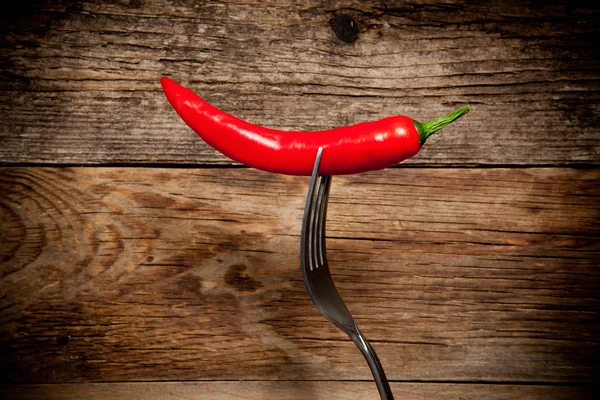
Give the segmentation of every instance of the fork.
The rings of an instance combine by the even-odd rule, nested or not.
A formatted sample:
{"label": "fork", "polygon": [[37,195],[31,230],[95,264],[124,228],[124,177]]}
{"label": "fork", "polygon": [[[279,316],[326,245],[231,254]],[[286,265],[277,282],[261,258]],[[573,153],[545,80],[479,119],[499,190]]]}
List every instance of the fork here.
{"label": "fork", "polygon": [[304,213],[302,226],[300,256],[301,270],[306,289],[311,299],[318,310],[336,326],[347,334],[361,352],[369,365],[382,400],[393,400],[393,396],[382,365],[376,353],[359,329],[353,317],[336,288],[329,269],[326,253],[325,231],[327,207],[332,176],[322,176],[318,172],[323,150],[319,148],[313,170]]}

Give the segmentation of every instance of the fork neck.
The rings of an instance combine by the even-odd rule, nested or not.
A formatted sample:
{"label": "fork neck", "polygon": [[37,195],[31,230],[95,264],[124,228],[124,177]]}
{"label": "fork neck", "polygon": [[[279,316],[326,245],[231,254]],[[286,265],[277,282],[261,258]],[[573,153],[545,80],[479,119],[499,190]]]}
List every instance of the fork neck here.
{"label": "fork neck", "polygon": [[368,342],[356,326],[356,332],[352,331],[348,334],[352,340],[362,353],[370,368],[382,400],[394,400],[394,398],[388,381],[382,365],[373,347]]}

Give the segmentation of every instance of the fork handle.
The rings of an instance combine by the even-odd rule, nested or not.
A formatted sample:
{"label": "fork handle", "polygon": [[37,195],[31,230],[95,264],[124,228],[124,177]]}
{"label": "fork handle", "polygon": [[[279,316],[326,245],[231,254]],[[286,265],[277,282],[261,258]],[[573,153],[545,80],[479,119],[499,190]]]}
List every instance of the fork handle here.
{"label": "fork handle", "polygon": [[374,349],[356,326],[356,332],[351,332],[349,335],[351,339],[359,349],[368,363],[378,389],[380,396],[382,400],[394,400],[392,392],[382,365]]}

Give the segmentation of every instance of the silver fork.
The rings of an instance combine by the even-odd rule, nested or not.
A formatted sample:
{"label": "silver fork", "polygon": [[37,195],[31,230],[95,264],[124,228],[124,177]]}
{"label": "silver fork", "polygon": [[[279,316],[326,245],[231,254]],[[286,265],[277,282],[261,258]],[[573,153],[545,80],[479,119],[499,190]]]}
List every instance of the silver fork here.
{"label": "silver fork", "polygon": [[387,379],[381,363],[373,348],[368,342],[359,329],[354,319],[335,286],[329,268],[326,256],[325,229],[327,206],[331,180],[331,176],[322,176],[318,172],[323,150],[319,148],[313,170],[305,208],[302,227],[300,255],[302,276],[309,295],[317,309],[335,325],[347,334],[363,354],[373,374],[381,399],[386,400],[393,400],[393,396]]}

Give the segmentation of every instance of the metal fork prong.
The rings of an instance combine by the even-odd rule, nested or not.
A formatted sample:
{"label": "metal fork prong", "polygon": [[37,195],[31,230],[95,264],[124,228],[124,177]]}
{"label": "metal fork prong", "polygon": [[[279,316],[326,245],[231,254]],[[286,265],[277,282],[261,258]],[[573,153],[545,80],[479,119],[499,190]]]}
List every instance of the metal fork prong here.
{"label": "metal fork prong", "polygon": [[311,240],[314,251],[312,256],[314,260],[315,269],[323,266],[321,254],[322,252],[322,242],[320,239],[320,227],[323,221],[321,213],[322,203],[326,200],[323,196],[324,186],[324,180],[322,176],[318,176],[316,187],[315,200],[315,206],[313,210],[314,218],[311,233]]}
{"label": "metal fork prong", "polygon": [[319,266],[323,266],[327,263],[326,252],[326,219],[331,177],[329,176],[321,176],[321,185],[319,189],[319,194],[317,216],[317,223],[315,229],[316,236],[315,240],[317,245],[317,252],[316,256],[318,257]]}
{"label": "metal fork prong", "polygon": [[312,198],[312,203],[310,212],[309,231],[309,243],[310,269],[312,271],[320,267],[318,254],[319,252],[318,228],[319,222],[319,215],[318,211],[320,207],[319,201],[321,201],[321,193],[322,181],[321,177],[317,177]]}
{"label": "metal fork prong", "polygon": [[321,187],[322,181],[321,175],[316,177],[315,186],[313,194],[313,203],[311,209],[311,223],[309,229],[309,240],[311,248],[311,252],[310,257],[312,262],[311,265],[311,270],[319,268],[319,259],[317,255],[318,251],[317,231],[318,221],[318,213],[317,211],[319,207],[319,195]]}
{"label": "metal fork prong", "polygon": [[315,261],[315,267],[318,268],[323,266],[323,249],[324,245],[321,234],[324,220],[324,217],[322,213],[323,204],[327,202],[327,198],[324,197],[325,181],[323,176],[318,176],[315,185],[315,206],[312,211],[314,215],[314,222],[310,229],[311,237],[311,242],[313,246],[314,252],[312,255]]}
{"label": "metal fork prong", "polygon": [[318,170],[322,154],[322,149],[319,147],[312,175],[303,218],[302,239],[301,264],[309,266],[310,271],[316,270],[317,263],[316,265],[317,260],[314,241],[316,236],[314,229],[316,225],[315,221],[316,217],[315,209],[317,208],[317,204],[319,189],[321,186],[322,177],[318,174]]}

